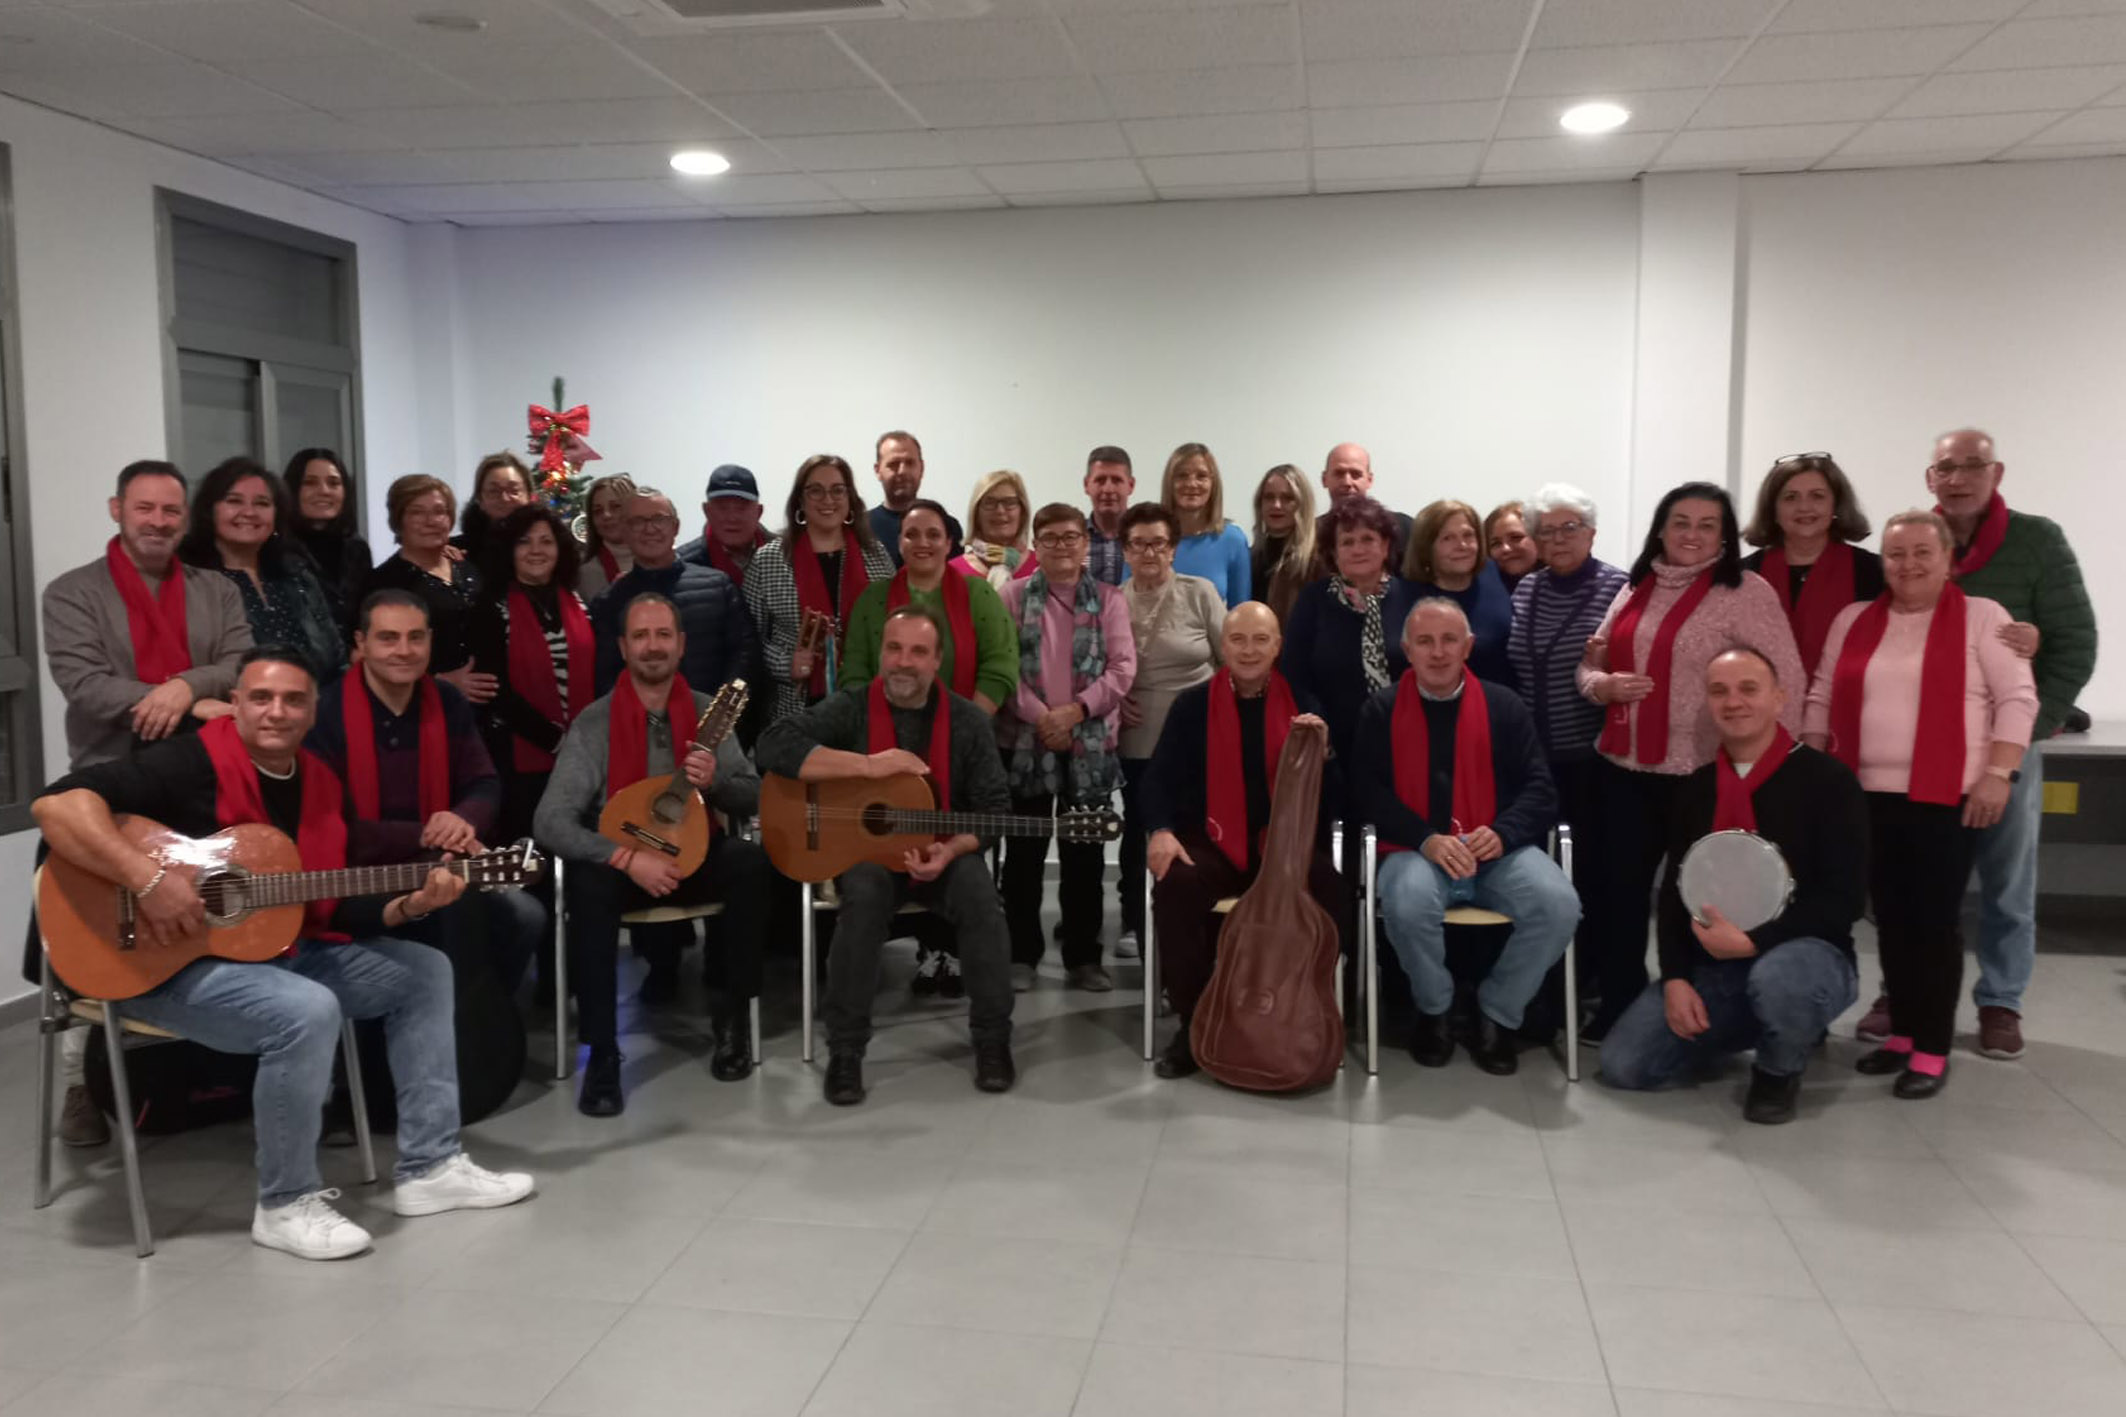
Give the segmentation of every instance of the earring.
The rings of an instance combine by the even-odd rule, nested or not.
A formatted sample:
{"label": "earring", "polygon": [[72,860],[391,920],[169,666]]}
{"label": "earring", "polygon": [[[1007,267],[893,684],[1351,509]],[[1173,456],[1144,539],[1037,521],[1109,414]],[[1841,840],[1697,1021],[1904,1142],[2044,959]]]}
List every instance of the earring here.
{"label": "earring", "polygon": [[795,524],[799,526],[805,526],[808,522],[804,511],[801,507],[796,514],[795,519]]}
{"label": "earring", "polygon": [[845,514],[843,525],[847,526],[853,525],[854,519],[854,513],[853,508]]}

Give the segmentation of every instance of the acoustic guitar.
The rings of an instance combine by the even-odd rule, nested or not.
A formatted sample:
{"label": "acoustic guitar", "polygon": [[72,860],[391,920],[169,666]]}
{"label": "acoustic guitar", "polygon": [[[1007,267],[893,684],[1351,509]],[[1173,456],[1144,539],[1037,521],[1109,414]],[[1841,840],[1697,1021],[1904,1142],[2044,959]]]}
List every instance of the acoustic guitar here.
{"label": "acoustic guitar", "polygon": [[535,879],[544,864],[531,841],[451,862],[416,862],[321,871],[303,870],[295,841],[269,825],[245,823],[199,839],[185,837],[148,818],[123,814],[114,820],[129,842],[166,865],[197,867],[195,886],[207,912],[200,929],[153,946],[136,935],[135,893],[53,852],[45,863],[37,887],[38,920],[54,973],[77,994],[106,1001],[133,998],[161,984],[195,959],[209,956],[257,963],[278,957],[297,938],[306,905],[312,901],[410,893],[420,888],[438,867],[462,876],[473,889],[491,890],[523,885]]}
{"label": "acoustic guitar", "polygon": [[[671,859],[682,878],[692,875],[705,860],[711,836],[711,820],[702,795],[684,775],[685,750],[675,754],[675,770],[669,775],[651,775],[612,794],[600,814],[598,832],[618,845],[654,851]],[[691,744],[713,751],[736,724],[748,701],[749,689],[744,679],[733,679],[719,688],[701,717]]]}
{"label": "acoustic guitar", "polygon": [[904,873],[906,852],[922,849],[941,835],[1054,837],[1064,842],[1099,843],[1119,838],[1122,818],[1111,810],[1072,810],[1051,817],[985,812],[939,811],[932,779],[913,773],[878,779],[838,779],[810,782],[769,774],[762,779],[761,828],[764,847],[777,870],[793,880],[815,883],[831,879],[856,864],[871,862]]}

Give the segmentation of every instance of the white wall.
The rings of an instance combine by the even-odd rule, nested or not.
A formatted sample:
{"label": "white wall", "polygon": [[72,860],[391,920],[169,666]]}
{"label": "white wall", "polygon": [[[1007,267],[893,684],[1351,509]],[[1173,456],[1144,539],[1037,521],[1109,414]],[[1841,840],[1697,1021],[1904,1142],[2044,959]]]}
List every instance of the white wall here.
{"label": "white wall", "polygon": [[[410,280],[407,227],[234,169],[0,97],[0,142],[8,146],[12,169],[26,458],[37,586],[100,553],[112,530],[105,507],[117,469],[133,459],[168,455],[154,206],[156,187],[175,190],[353,241],[358,247],[360,335],[364,357],[365,437],[369,464],[384,469],[416,463],[422,454],[411,409],[417,390],[416,348],[420,333]],[[27,911],[26,864],[30,837],[0,838],[0,942],[17,940]],[[46,773],[55,776],[66,768],[61,699],[47,678],[42,695]],[[0,965],[0,1000],[16,991],[12,962]],[[13,960],[12,943],[0,947],[0,956]]]}
{"label": "white wall", "polygon": [[977,473],[1012,466],[1028,476],[1036,500],[1079,499],[1085,451],[1107,441],[1127,447],[1139,466],[1139,495],[1154,496],[1166,453],[1181,441],[1206,441],[1226,469],[1226,511],[1243,519],[1259,474],[1286,460],[1317,473],[1331,444],[1353,438],[1372,449],[1380,493],[1402,508],[1453,494],[1487,506],[1564,474],[1615,505],[1626,489],[1638,197],[1630,185],[796,221],[476,230],[458,236],[458,286],[473,352],[462,463],[522,436],[524,406],[565,374],[570,402],[589,401],[603,470],[628,470],[693,502],[714,464],[737,460],[759,473],[776,523],[796,465],[810,452],[837,451],[857,466],[867,495],[874,436],[904,426],[924,439],[930,490],[959,512]]}
{"label": "white wall", "polygon": [[[1784,453],[1822,449],[1835,451],[1876,523],[1904,507],[1930,505],[1922,474],[1938,432],[1971,424],[1992,431],[2008,471],[2001,491],[2011,505],[2058,519],[2067,529],[2098,609],[2101,636],[2126,632],[2115,612],[2126,605],[2126,564],[2110,554],[2097,526],[2115,504],[2117,416],[2126,376],[2126,160],[2094,160],[1754,178],[1745,183],[1749,240],[1747,337],[1741,445],[1745,487]],[[2103,654],[2082,704],[2100,717],[2126,717],[2126,655]]]}

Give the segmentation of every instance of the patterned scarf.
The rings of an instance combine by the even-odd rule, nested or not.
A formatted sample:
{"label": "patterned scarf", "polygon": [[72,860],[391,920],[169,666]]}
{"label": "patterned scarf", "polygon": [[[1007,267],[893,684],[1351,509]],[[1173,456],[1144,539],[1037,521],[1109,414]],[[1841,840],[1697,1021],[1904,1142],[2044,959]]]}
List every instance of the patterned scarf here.
{"label": "patterned scarf", "polygon": [[[1041,746],[1033,724],[1010,718],[999,719],[999,736],[1006,754],[1011,790],[1015,796],[1053,795],[1081,805],[1103,801],[1113,792],[1119,776],[1112,734],[1106,720],[1089,716],[1073,729],[1067,776],[1058,754]],[[1074,698],[1105,674],[1107,659],[1100,623],[1099,581],[1082,573],[1073,592],[1073,626],[1071,648],[1071,693]],[[1041,676],[1043,624],[1050,593],[1045,573],[1037,570],[1026,580],[1018,618],[1021,684],[1041,686],[1043,693],[1054,693]]]}
{"label": "patterned scarf", "polygon": [[[1359,592],[1339,574],[1330,577],[1331,598],[1346,612],[1363,616],[1362,639],[1362,661],[1368,693],[1387,687],[1390,681],[1387,649],[1382,620],[1382,607],[1385,597],[1386,581],[1379,592]],[[1355,593],[1362,595],[1366,603],[1362,610],[1354,607],[1351,596]]]}

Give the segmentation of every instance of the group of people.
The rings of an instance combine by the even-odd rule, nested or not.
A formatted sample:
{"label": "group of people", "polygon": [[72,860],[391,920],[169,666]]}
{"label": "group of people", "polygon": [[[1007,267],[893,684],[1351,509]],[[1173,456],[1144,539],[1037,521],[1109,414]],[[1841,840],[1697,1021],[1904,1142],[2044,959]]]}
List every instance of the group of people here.
{"label": "group of people", "polygon": [[[2006,506],[1992,440],[1970,429],[1940,438],[1924,473],[1935,506],[1890,517],[1877,554],[1847,476],[1825,452],[1780,459],[1744,528],[1724,488],[1691,482],[1663,496],[1628,570],[1597,559],[1594,501],[1561,482],[1490,511],[1444,499],[1406,516],[1376,501],[1367,450],[1339,443],[1315,478],[1286,463],[1259,478],[1247,528],[1227,516],[1219,463],[1200,442],[1173,450],[1154,499],[1139,500],[1129,453],[1101,445],[1085,459],[1086,503],[1034,506],[1017,472],[981,477],[963,512],[926,497],[921,443],[895,430],[874,445],[875,506],[845,458],[821,453],[800,464],[772,534],[755,474],[731,464],[710,473],[690,540],[674,497],[619,474],[592,484],[580,541],[509,453],[481,461],[463,517],[444,480],[402,476],[384,498],[397,550],[379,563],[354,529],[352,476],[328,449],[300,452],[281,477],[242,459],[214,468],[194,497],[169,463],[134,463],[120,474],[106,556],[53,581],[44,598],[45,649],[66,702],[70,772],[35,804],[50,844],[135,891],[151,928],[200,920],[188,874],[127,846],[111,814],[144,813],[190,833],[269,820],[321,862],[424,860],[528,835],[563,862],[585,1113],[624,1109],[616,956],[623,915],[648,903],[722,902],[705,960],[717,1079],[748,1076],[765,942],[795,900],[747,833],[766,773],[805,781],[923,774],[946,810],[1039,816],[1123,800],[1118,957],[1157,925],[1161,987],[1179,1020],[1159,1075],[1195,1072],[1188,1027],[1217,960],[1213,903],[1255,880],[1283,745],[1294,723],[1323,727],[1331,747],[1308,889],[1351,933],[1360,825],[1378,834],[1378,908],[1410,994],[1415,1061],[1443,1067],[1461,1043],[1487,1072],[1512,1072],[1526,1016],[1575,935],[1605,1078],[1627,1088],[1679,1081],[1715,1053],[1756,1050],[1749,1117],[1788,1119],[1808,1052],[1859,992],[1852,928],[1872,900],[1885,980],[1860,1066],[1916,1098],[1943,1086],[1960,988],[1959,901],[1975,863],[1984,902],[1978,995],[1983,1052],[2020,1055],[2019,1007],[2033,959],[2039,740],[2058,730],[2094,663],[2095,620],[2061,529]],[[521,1199],[531,1180],[481,1171],[457,1150],[447,1007],[437,1016],[430,944],[475,930],[512,990],[553,929],[551,888],[460,898],[457,877],[437,871],[417,893],[320,914],[292,955],[269,966],[200,961],[125,1009],[218,1048],[259,1054],[260,1241],[313,1257],[365,1241],[317,1189],[313,1150],[340,1017],[384,1017],[400,1104],[400,1194],[432,1209]],[[1012,995],[1038,986],[1049,841],[957,835],[841,875],[824,1004],[829,1102],[859,1103],[882,949],[892,931],[916,931],[918,992],[968,997],[977,1087],[1013,1086]],[[1778,847],[1795,881],[1787,909],[1751,931],[1682,903],[1675,866],[1700,836],[1750,830]],[[596,830],[608,798],[649,776],[687,779],[721,820],[698,871]],[[1068,987],[1108,992],[1101,846],[1059,842],[1057,942]],[[1506,914],[1513,931],[1459,1011],[1443,918],[1464,902]],[[670,997],[693,925],[630,926],[651,1004]],[[738,678],[753,691],[736,733],[710,747],[696,731],[716,689]],[[62,1122],[68,1141],[95,1142],[105,1125],[72,1073]],[[1569,879],[1548,848],[1560,822],[1580,844]]]}

